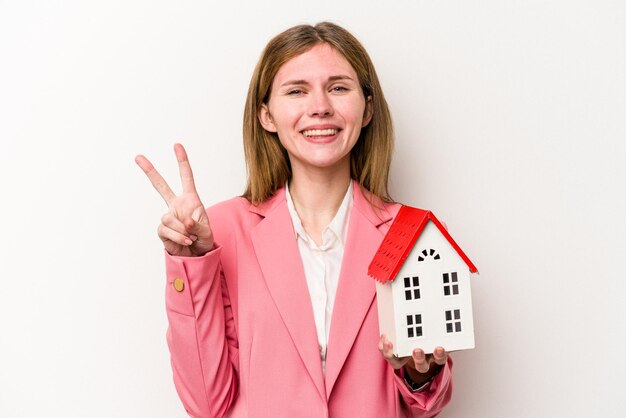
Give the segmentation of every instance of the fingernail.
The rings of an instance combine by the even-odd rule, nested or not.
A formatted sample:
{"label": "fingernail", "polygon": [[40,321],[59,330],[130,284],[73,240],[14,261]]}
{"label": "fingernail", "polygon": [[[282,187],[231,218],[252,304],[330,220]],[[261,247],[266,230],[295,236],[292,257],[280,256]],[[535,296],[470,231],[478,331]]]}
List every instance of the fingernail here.
{"label": "fingernail", "polygon": [[187,245],[191,245],[193,242],[190,240],[192,239],[186,238],[184,242]]}
{"label": "fingernail", "polygon": [[198,237],[194,235],[190,235],[190,237],[189,237],[192,241],[196,241],[198,238]]}

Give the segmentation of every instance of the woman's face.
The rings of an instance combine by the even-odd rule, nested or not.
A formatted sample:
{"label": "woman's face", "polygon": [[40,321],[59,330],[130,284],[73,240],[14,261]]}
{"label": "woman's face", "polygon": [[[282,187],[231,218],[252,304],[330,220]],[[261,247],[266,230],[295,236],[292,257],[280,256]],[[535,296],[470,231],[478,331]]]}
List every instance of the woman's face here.
{"label": "woman's face", "polygon": [[269,102],[263,105],[259,111],[259,120],[266,130],[277,133],[281,143],[288,152],[293,172],[303,169],[333,169],[349,167],[349,154],[358,139],[361,128],[368,124],[372,116],[370,98],[365,98],[355,71],[345,58],[328,44],[318,44],[310,50],[288,61],[280,67],[273,81]]}

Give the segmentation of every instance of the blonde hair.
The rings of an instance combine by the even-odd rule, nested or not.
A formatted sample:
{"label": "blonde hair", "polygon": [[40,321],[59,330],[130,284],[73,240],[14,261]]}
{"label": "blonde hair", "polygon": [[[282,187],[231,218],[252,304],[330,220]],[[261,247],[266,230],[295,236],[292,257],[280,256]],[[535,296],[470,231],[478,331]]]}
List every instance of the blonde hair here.
{"label": "blonde hair", "polygon": [[244,149],[248,175],[246,191],[243,196],[254,204],[262,202],[269,198],[291,178],[291,169],[287,152],[280,143],[277,134],[265,130],[257,117],[261,104],[268,103],[273,80],[280,67],[289,60],[306,52],[320,43],[326,43],[342,54],[355,70],[365,98],[370,97],[373,115],[369,124],[361,130],[360,136],[352,150],[350,159],[351,177],[375,196],[384,201],[391,201],[388,191],[388,179],[393,147],[393,129],[390,113],[371,59],[359,41],[345,29],[333,23],[323,22],[314,25],[299,25],[286,30],[270,40],[260,57],[251,79],[244,111],[243,130]]}

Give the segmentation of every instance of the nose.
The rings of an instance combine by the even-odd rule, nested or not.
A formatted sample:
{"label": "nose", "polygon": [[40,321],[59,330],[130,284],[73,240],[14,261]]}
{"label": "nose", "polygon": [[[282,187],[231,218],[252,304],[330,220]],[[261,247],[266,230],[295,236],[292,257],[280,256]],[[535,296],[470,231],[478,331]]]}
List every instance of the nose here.
{"label": "nose", "polygon": [[310,116],[325,117],[332,116],[334,112],[332,104],[326,92],[318,92],[320,93],[310,94],[310,105],[309,112]]}

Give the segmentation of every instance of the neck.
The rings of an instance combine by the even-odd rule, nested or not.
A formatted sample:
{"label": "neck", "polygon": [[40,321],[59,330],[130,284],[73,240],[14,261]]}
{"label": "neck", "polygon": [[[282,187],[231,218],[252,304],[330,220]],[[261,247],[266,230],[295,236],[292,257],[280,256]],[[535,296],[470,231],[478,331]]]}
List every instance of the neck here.
{"label": "neck", "polygon": [[303,227],[319,246],[321,240],[323,229],[332,221],[340,206],[351,181],[348,168],[339,171],[329,170],[316,173],[295,171],[289,185],[289,190],[296,210],[302,222]]}

